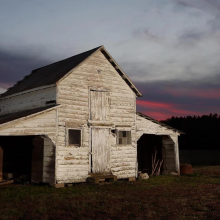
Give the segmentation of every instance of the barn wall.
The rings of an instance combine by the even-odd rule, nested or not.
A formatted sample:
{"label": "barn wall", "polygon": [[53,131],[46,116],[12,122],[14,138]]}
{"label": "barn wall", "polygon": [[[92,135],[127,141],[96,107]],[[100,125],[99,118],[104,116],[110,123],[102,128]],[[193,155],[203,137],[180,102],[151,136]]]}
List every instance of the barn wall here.
{"label": "barn wall", "polygon": [[[136,97],[134,93],[101,52],[99,51],[93,55],[58,84],[58,104],[62,104],[62,108],[59,109],[58,114],[58,122],[59,126],[57,143],[58,149],[57,168],[57,178],[58,182],[80,182],[86,178],[90,169],[90,128],[87,126],[90,112],[89,105],[90,87],[95,88],[102,88],[107,90],[110,98],[110,103],[109,122],[112,122],[116,126],[129,126],[134,129],[135,125]],[[119,178],[133,176],[135,175],[136,163],[136,142],[134,137],[133,139],[132,146],[122,147],[118,148],[115,141],[111,148],[111,158],[112,170]],[[83,142],[82,147],[78,148],[70,147],[65,145],[66,132],[67,128],[79,128],[77,127],[83,128]],[[124,155],[128,155],[127,159],[122,156]]]}
{"label": "barn wall", "polygon": [[25,135],[48,135],[48,136],[55,144],[56,140],[56,111],[54,108],[53,110],[47,111],[29,118],[24,118],[21,120],[13,122],[10,123],[2,126],[0,126],[0,135],[3,136],[16,135],[14,136]]}
{"label": "barn wall", "polygon": [[21,111],[47,106],[46,101],[56,100],[56,87],[49,87],[51,88],[46,88],[35,91],[30,92],[15,96],[7,98],[7,97],[1,100],[0,101],[0,107],[1,111],[0,112],[0,116],[3,115]]}

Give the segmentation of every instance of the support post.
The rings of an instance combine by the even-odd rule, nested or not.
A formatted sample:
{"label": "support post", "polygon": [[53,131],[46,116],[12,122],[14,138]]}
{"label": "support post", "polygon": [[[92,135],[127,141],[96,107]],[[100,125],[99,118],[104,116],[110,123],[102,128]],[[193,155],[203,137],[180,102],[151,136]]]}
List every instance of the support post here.
{"label": "support post", "polygon": [[179,174],[180,171],[179,158],[179,152],[178,139],[178,135],[174,136],[169,135],[171,136],[169,137],[173,140],[174,144],[174,154],[175,162],[176,170]]}

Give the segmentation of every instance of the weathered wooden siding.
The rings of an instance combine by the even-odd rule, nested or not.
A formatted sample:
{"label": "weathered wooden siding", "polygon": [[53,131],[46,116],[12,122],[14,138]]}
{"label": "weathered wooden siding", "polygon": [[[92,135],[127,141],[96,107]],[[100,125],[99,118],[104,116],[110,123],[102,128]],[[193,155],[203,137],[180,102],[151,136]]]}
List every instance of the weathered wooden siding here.
{"label": "weathered wooden siding", "polygon": [[47,135],[55,144],[56,138],[56,113],[57,109],[54,109],[28,118],[23,118],[22,120],[14,121],[16,122],[11,122],[5,125],[4,124],[0,126],[0,134],[1,136],[18,135]]}
{"label": "weathered wooden siding", "polygon": [[152,122],[151,121],[137,115],[136,118],[136,140],[137,140],[144,134],[148,134],[163,135],[163,151],[164,165],[164,169],[165,173],[175,172],[179,172],[179,159],[178,138],[178,133],[175,132],[168,128],[164,127]]}
{"label": "weathered wooden siding", "polygon": [[[91,134],[90,129],[87,124],[90,117],[90,88],[108,91],[110,102],[109,116],[107,117],[114,127],[117,126],[129,126],[134,129],[135,125],[136,97],[134,93],[114,68],[100,51],[93,55],[80,66],[75,69],[64,79],[58,83],[58,92],[57,103],[63,105],[58,111],[58,123],[59,125],[57,141],[57,151],[58,156],[56,161],[57,179],[58,182],[80,182],[85,180],[90,170],[90,149],[91,145],[90,140]],[[133,139],[132,146],[122,147],[117,147],[115,141],[111,148],[111,170],[120,178],[135,177],[136,161],[136,142],[134,137]],[[65,146],[66,128],[76,128],[83,127],[83,144],[80,148]],[[130,159],[126,159],[123,155],[129,155]]]}
{"label": "weathered wooden siding", "polygon": [[0,101],[0,116],[3,115],[21,111],[47,106],[46,102],[49,101],[56,100],[56,87],[52,87],[48,88],[41,89],[34,91],[25,93],[7,98],[7,97],[1,100]]}

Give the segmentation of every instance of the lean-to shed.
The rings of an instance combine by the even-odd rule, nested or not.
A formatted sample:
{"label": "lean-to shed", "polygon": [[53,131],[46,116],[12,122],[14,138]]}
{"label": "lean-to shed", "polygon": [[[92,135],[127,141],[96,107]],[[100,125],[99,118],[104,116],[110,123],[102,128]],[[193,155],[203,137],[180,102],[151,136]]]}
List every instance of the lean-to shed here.
{"label": "lean-to shed", "polygon": [[2,95],[0,101],[0,178],[2,173],[11,173],[15,175],[27,175],[32,182],[44,182],[52,184],[84,182],[90,177],[101,174],[105,176],[112,175],[120,179],[137,177],[138,170],[151,174],[152,154],[157,151],[158,159],[163,160],[162,173],[179,172],[178,136],[180,132],[136,111],[136,98],[141,96],[140,92],[131,81],[104,47],[100,46],[94,49],[32,71],[30,75],[25,77]]}

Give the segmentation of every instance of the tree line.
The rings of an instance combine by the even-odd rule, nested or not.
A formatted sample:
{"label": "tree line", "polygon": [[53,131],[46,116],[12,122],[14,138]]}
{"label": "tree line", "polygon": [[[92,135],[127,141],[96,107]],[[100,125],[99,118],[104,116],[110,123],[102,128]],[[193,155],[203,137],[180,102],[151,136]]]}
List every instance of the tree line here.
{"label": "tree line", "polygon": [[179,136],[179,145],[180,149],[220,149],[220,115],[216,114],[212,114],[200,116],[175,117],[172,117],[166,120],[160,121],[162,122],[173,127],[186,133]]}

